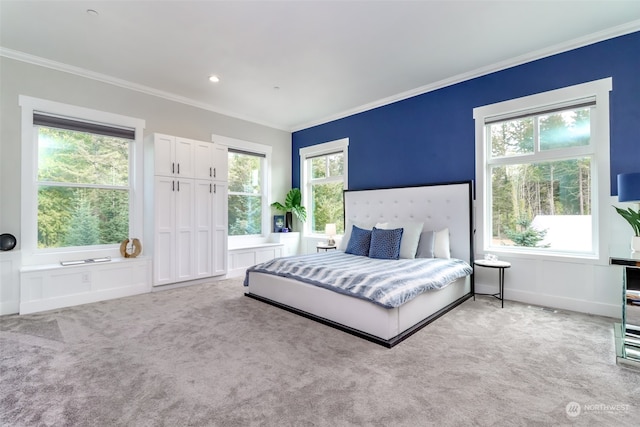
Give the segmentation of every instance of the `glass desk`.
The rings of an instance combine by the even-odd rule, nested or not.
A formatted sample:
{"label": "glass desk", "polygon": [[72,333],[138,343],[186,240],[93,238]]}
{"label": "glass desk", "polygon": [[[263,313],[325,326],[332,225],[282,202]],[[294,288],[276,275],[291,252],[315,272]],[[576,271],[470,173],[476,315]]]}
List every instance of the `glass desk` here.
{"label": "glass desk", "polygon": [[617,359],[618,363],[623,363],[640,367],[640,253],[627,251],[629,252],[618,252],[610,256],[610,264],[623,266],[622,309],[622,323],[615,326],[616,346]]}

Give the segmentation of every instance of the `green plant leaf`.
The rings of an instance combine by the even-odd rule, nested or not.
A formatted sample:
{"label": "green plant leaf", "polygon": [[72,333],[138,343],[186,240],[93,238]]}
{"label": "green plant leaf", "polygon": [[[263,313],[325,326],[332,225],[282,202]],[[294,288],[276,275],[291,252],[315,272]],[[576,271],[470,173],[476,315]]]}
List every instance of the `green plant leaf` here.
{"label": "green plant leaf", "polygon": [[307,221],[306,220],[306,208],[303,206],[296,206],[292,208],[292,211],[301,222]]}
{"label": "green plant leaf", "polygon": [[293,210],[292,209],[296,207],[301,206],[301,191],[297,188],[293,188],[287,193],[285,201],[285,206],[289,209]]}
{"label": "green plant leaf", "polygon": [[286,195],[284,204],[277,202],[272,203],[271,206],[276,209],[280,211],[288,212],[292,212],[303,223],[306,219],[306,210],[304,206],[302,206],[302,197],[301,192],[299,188],[292,188]]}
{"label": "green plant leaf", "polygon": [[279,202],[275,202],[270,205],[277,210],[282,211],[287,211],[287,208],[284,206]]}
{"label": "green plant leaf", "polygon": [[635,211],[630,208],[626,209],[622,209],[614,206],[616,210],[631,226],[634,232],[635,236],[640,236],[640,211]]}

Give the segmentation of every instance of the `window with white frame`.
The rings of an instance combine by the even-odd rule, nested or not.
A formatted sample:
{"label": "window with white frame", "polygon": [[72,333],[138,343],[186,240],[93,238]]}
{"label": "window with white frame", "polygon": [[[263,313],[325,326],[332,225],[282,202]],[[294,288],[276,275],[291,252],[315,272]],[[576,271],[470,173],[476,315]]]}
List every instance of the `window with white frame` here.
{"label": "window with white frame", "polygon": [[272,147],[268,145],[213,134],[212,139],[213,141],[227,147],[228,184],[227,197],[228,231],[229,242],[236,244],[252,241],[256,238],[261,238],[268,234],[270,229],[270,211],[268,205],[268,196]]}
{"label": "window with white frame", "polygon": [[326,224],[335,223],[337,234],[344,234],[344,217],[343,190],[348,189],[347,177],[348,155],[348,138],[303,148],[300,150],[301,172],[303,199],[307,212],[307,219],[305,227],[305,231],[310,234],[324,234]]}
{"label": "window with white frame", "polygon": [[228,149],[228,236],[263,235],[264,192],[265,154],[255,153],[232,148]]}
{"label": "window with white frame", "polygon": [[478,217],[482,230],[479,237],[483,251],[531,252],[553,255],[597,256],[598,252],[598,210],[603,204],[599,198],[607,194],[609,170],[609,113],[608,102],[611,80],[605,79],[474,109],[476,132],[478,200],[481,204]]}
{"label": "window with white frame", "polygon": [[142,151],[141,134],[145,123],[141,120],[28,97],[20,97],[23,112],[23,245],[29,254],[61,254],[67,252],[93,252],[118,248],[121,241],[131,236],[139,236],[142,231]]}

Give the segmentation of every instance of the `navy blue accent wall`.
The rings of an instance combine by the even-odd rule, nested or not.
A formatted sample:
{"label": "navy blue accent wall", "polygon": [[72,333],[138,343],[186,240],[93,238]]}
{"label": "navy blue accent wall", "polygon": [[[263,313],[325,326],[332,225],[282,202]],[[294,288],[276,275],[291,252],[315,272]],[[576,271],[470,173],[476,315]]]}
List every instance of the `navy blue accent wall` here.
{"label": "navy blue accent wall", "polygon": [[610,142],[612,195],[617,194],[616,177],[618,173],[640,172],[640,31],[604,41],[466,81],[391,104],[293,133],[292,138],[292,182],[294,187],[300,187],[299,148],[348,137],[349,141],[349,189],[355,189],[400,186],[475,179],[475,132],[472,108],[608,77],[613,77],[610,108]]}

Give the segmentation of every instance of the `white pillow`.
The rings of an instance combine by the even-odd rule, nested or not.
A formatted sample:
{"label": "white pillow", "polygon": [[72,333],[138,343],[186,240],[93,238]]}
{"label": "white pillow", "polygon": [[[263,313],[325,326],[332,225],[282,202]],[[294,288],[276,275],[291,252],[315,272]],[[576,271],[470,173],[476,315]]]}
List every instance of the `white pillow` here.
{"label": "white pillow", "polygon": [[400,258],[409,259],[414,259],[416,254],[423,226],[424,223],[407,221],[408,222],[397,222],[379,223],[374,227],[381,229],[395,229],[402,228],[403,231],[400,248]]}
{"label": "white pillow", "polygon": [[338,246],[338,250],[345,251],[351,236],[352,228],[353,224],[354,225],[359,228],[367,230],[370,230],[374,227],[370,223],[357,222],[348,224],[346,228],[345,227],[345,232]]}
{"label": "white pillow", "polygon": [[420,236],[420,239],[416,254],[416,258],[434,258],[434,251],[435,231],[423,231]]}
{"label": "white pillow", "polygon": [[450,253],[449,231],[447,227],[445,229],[435,232],[434,253],[435,258],[445,258],[447,259],[451,258]]}

